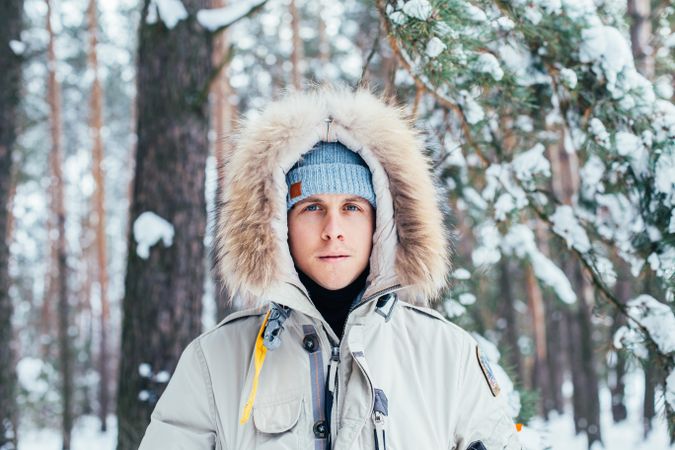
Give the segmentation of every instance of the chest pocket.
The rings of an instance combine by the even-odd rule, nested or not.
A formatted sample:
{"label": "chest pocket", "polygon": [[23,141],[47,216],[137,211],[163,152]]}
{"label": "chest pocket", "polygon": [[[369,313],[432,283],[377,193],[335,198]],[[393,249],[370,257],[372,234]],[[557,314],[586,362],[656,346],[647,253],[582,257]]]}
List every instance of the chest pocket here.
{"label": "chest pocket", "polygon": [[306,415],[304,411],[304,397],[300,394],[288,398],[269,401],[261,398],[256,400],[253,410],[253,421],[256,432],[255,440],[257,449],[261,450],[268,449],[297,449],[306,447],[305,443],[306,435],[302,432],[306,427]]}

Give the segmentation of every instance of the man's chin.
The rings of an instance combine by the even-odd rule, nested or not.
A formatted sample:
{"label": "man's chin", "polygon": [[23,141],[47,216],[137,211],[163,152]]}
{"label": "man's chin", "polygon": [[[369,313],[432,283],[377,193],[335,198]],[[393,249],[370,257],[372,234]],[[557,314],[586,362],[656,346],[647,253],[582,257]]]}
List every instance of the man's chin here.
{"label": "man's chin", "polygon": [[349,285],[350,281],[347,279],[321,279],[319,280],[315,280],[320,286],[326,289],[331,290],[338,290],[343,288]]}

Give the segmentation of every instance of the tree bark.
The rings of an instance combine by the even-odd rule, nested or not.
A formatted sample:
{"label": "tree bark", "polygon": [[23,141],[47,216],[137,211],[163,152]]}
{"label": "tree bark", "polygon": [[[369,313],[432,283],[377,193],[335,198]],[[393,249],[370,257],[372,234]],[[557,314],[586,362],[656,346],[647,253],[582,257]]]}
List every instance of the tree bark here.
{"label": "tree bark", "polygon": [[568,348],[569,353],[570,365],[573,387],[572,403],[575,428],[575,433],[578,434],[585,432],[588,424],[584,408],[584,388],[586,387],[585,376],[581,359],[580,347],[577,343],[581,333],[579,324],[576,317],[575,311],[568,308],[565,312],[566,318],[565,322],[567,326],[566,333],[569,338],[570,344]]}
{"label": "tree bark", "polygon": [[[595,367],[595,358],[592,334],[591,309],[593,302],[593,293],[591,284],[584,278],[583,269],[578,260],[565,260],[561,259],[561,264],[577,295],[577,303],[567,310],[570,364],[574,386],[573,401],[576,432],[586,431],[589,449],[596,441],[601,442],[599,411],[598,377]],[[571,204],[578,192],[580,183],[578,170],[579,162],[576,154],[566,151],[561,144],[550,146],[552,169],[552,185],[557,197],[565,204]]]}
{"label": "tree bark", "polygon": [[654,360],[651,354],[650,354],[644,367],[644,386],[645,386],[643,402],[643,437],[646,438],[652,429],[652,420],[655,415],[655,401],[656,379],[656,370],[655,365],[650,362]]}
{"label": "tree bark", "polygon": [[[527,279],[532,281],[532,287],[529,304],[533,325],[535,345],[534,382],[540,393],[540,410],[544,417],[548,417],[549,412],[559,407],[562,413],[562,376],[564,365],[564,360],[559,364],[557,377],[555,384],[551,371],[551,361],[550,352],[559,348],[561,342],[556,342],[556,347],[551,349],[549,334],[549,318],[560,316],[554,311],[548,310],[545,295],[537,283],[532,267],[528,267]],[[551,253],[549,244],[550,236],[543,221],[535,220],[535,233],[540,251],[550,259]],[[553,357],[559,358],[560,354]],[[560,338],[556,337],[556,341]]]}
{"label": "tree bark", "polygon": [[[212,127],[215,132],[215,138],[213,150],[219,179],[223,179],[225,175],[225,157],[232,149],[233,144],[231,134],[235,128],[236,114],[236,107],[230,102],[230,98],[233,94],[233,90],[230,84],[229,77],[227,70],[229,63],[222,68],[212,85],[211,90],[213,98],[212,109]],[[214,294],[216,305],[217,322],[221,320],[235,310],[235,305],[231,305],[224,283],[219,279],[218,272],[215,268],[216,263],[215,252],[212,252],[212,274],[215,286]],[[225,58],[229,58],[230,43],[229,30],[226,29],[214,39],[213,52],[213,64],[217,65]],[[227,5],[227,0],[213,0],[213,8],[223,7]],[[216,207],[222,192],[222,184],[217,182],[216,191]]]}
{"label": "tree bark", "polygon": [[90,134],[92,138],[92,170],[95,183],[94,200],[94,219],[96,250],[96,255],[99,295],[101,305],[100,322],[100,336],[98,358],[98,369],[100,378],[98,398],[99,402],[98,416],[101,423],[101,431],[107,431],[106,420],[109,410],[110,381],[108,339],[109,306],[108,293],[108,280],[105,223],[105,176],[103,170],[103,143],[101,132],[103,125],[101,84],[98,75],[97,46],[97,0],[89,0],[87,12],[89,32],[89,52],[88,59],[89,67],[93,73],[93,77],[90,107]]}
{"label": "tree bark", "polygon": [[64,199],[64,183],[62,171],[63,151],[61,143],[61,124],[60,85],[56,76],[55,36],[51,25],[52,1],[47,0],[47,29],[49,37],[48,50],[48,100],[50,111],[50,124],[52,143],[52,149],[50,155],[50,163],[52,174],[52,185],[54,200],[52,207],[56,228],[56,268],[54,280],[56,284],[54,291],[58,298],[57,310],[59,358],[61,377],[62,426],[62,450],[69,450],[71,443],[71,434],[73,422],[73,377],[72,342],[69,334],[70,322],[70,308],[68,294],[68,279],[65,227],[66,214]]}
{"label": "tree bark", "polygon": [[13,349],[13,336],[12,321],[13,311],[12,300],[9,294],[10,283],[9,272],[9,234],[11,218],[12,174],[12,154],[16,139],[17,119],[18,113],[22,58],[14,53],[9,45],[12,40],[19,41],[22,24],[23,0],[7,0],[0,4],[0,72],[0,343],[0,417],[0,449],[17,449],[17,409],[16,398],[17,382],[15,370],[15,355]]}
{"label": "tree bark", "polygon": [[540,289],[531,266],[528,266],[525,270],[525,280],[528,303],[534,336],[535,352],[534,356],[533,385],[539,392],[540,396],[539,409],[541,414],[545,417],[552,406],[550,391],[547,358],[546,335],[546,317],[542,293]]}
{"label": "tree bark", "polygon": [[[205,250],[203,245],[206,223],[206,209],[204,189],[206,160],[208,155],[209,108],[206,95],[212,74],[212,37],[193,18],[178,22],[173,29],[167,29],[163,23],[147,24],[146,19],[149,1],[146,0],[141,17],[139,36],[137,111],[138,116],[137,129],[136,169],[130,220],[131,225],[145,211],[153,212],[171,224],[175,232],[170,247],[159,243],[151,247],[147,260],[137,254],[133,224],[129,238],[123,314],[121,360],[117,405],[119,450],[137,449],[156,401],[166,387],[152,375],[163,371],[173,372],[184,347],[201,332],[202,301],[205,271]],[[210,7],[211,0],[183,0],[183,4],[192,17],[198,9]],[[150,376],[142,376],[139,367],[149,368]]]}
{"label": "tree bark", "polygon": [[574,284],[580,287],[577,312],[577,320],[579,325],[580,335],[577,343],[580,347],[581,366],[584,374],[583,400],[584,415],[587,421],[586,433],[588,437],[588,444],[589,450],[595,441],[602,442],[600,431],[600,420],[598,378],[595,365],[595,357],[593,337],[593,326],[591,321],[593,298],[593,291],[589,281],[584,277],[583,270],[579,263],[575,260]]}
{"label": "tree bark", "polygon": [[[625,351],[616,351],[613,367],[611,367],[613,379],[609,385],[612,402],[612,416],[615,423],[621,422],[627,418],[627,411],[625,403],[625,385],[624,378],[626,371],[626,358]],[[628,301],[630,297],[630,275],[625,263],[618,263],[618,276],[614,290],[617,298],[624,303]],[[622,326],[626,325],[626,318],[617,308],[613,313],[613,321],[609,336],[613,337],[617,330]]]}
{"label": "tree bark", "polygon": [[549,299],[547,305],[552,306],[547,309],[548,313],[546,316],[547,342],[547,361],[551,399],[550,408],[547,404],[546,414],[553,410],[562,415],[564,411],[564,401],[562,393],[562,388],[564,379],[564,375],[568,366],[566,363],[567,359],[568,351],[565,343],[568,341],[566,333],[565,315],[555,305],[555,299]]}
{"label": "tree bark", "polygon": [[651,4],[650,0],[628,0],[627,5],[627,11],[630,18],[630,25],[631,47],[637,70],[648,79],[653,79],[655,65],[653,53],[650,43],[652,37],[651,12]]}
{"label": "tree bark", "polygon": [[567,310],[568,334],[570,338],[570,356],[572,375],[574,387],[573,396],[575,427],[576,433],[585,432],[588,438],[588,445],[589,449],[596,441],[602,442],[600,432],[598,380],[595,363],[591,316],[592,292],[590,284],[583,276],[582,268],[577,261],[573,260],[566,263],[566,274],[574,287],[577,294],[577,303]]}
{"label": "tree bark", "polygon": [[573,398],[575,429],[576,433],[585,432],[588,438],[588,444],[589,448],[597,441],[601,442],[601,435],[599,415],[599,403],[598,378],[596,370],[591,317],[592,289],[588,281],[584,278],[581,265],[575,260],[571,260],[564,264],[567,276],[577,294],[577,303],[567,310],[567,318],[569,342],[569,351],[574,389]]}

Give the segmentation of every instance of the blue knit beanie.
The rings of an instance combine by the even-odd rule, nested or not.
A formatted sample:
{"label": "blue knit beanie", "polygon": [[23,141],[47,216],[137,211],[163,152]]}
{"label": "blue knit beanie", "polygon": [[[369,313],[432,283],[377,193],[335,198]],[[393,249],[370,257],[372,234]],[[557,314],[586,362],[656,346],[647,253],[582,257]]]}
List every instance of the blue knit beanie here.
{"label": "blue knit beanie", "polygon": [[370,170],[364,160],[356,153],[352,151],[339,142],[328,142],[320,141],[293,166],[286,175],[286,180],[288,189],[287,198],[287,210],[291,209],[297,202],[316,194],[348,194],[363,197],[375,208],[376,203]]}

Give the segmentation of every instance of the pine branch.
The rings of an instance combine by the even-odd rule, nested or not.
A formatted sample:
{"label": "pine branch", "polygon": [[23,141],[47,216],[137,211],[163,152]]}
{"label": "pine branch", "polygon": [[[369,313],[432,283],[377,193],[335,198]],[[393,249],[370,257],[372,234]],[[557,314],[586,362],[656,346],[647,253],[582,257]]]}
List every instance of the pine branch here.
{"label": "pine branch", "polygon": [[420,84],[425,90],[431,94],[441,106],[455,112],[459,118],[464,135],[468,145],[471,146],[482,161],[486,166],[490,166],[491,162],[489,158],[485,156],[473,139],[471,131],[462,107],[446,96],[440,94],[426,77],[417,73],[410,58],[403,49],[401,49],[390,27],[389,21],[386,17],[385,4],[385,0],[376,0],[376,6],[387,34],[390,47],[396,56],[399,62],[413,78],[418,86]]}
{"label": "pine branch", "polygon": [[381,24],[377,29],[377,33],[375,38],[371,49],[367,57],[363,67],[359,81],[357,84],[359,86],[365,86],[365,77],[371,61],[375,54],[379,45],[380,37],[382,28]]}

